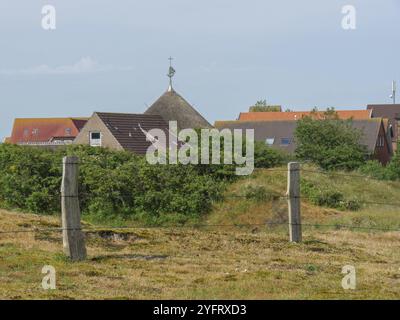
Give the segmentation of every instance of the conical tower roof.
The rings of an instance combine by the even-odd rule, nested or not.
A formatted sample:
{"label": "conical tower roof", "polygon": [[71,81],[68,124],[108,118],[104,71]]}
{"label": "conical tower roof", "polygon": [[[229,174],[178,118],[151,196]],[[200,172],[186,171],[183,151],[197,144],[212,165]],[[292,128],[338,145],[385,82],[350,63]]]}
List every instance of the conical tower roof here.
{"label": "conical tower roof", "polygon": [[181,96],[170,86],[167,92],[166,92],[145,111],[145,114],[154,114],[159,115],[166,121],[177,121],[178,127],[180,130],[188,128],[198,129],[199,128],[212,128],[211,124],[197,111]]}

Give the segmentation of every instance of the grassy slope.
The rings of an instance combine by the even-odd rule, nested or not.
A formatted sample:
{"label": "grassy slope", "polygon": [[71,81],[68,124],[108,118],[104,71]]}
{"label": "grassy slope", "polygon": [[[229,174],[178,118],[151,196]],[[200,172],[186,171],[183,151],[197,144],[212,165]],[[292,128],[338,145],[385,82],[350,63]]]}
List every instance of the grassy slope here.
{"label": "grassy slope", "polygon": [[[363,298],[400,298],[400,252],[398,248],[400,237],[399,232],[360,232],[331,228],[305,228],[303,244],[292,244],[287,242],[287,231],[285,227],[267,228],[215,228],[204,229],[138,229],[131,233],[122,232],[126,240],[106,240],[97,235],[88,235],[88,261],[73,264],[65,260],[61,252],[62,245],[59,233],[46,234],[38,231],[34,233],[0,234],[0,298],[151,298],[200,298],[223,299],[240,298],[271,299],[303,298],[307,299],[332,298],[356,299]],[[262,202],[230,198],[215,206],[214,210],[207,218],[207,223],[262,223],[268,221],[285,221],[287,213],[284,201]],[[399,226],[399,211],[387,206],[369,206],[357,213],[349,213],[316,207],[303,201],[302,210],[303,221],[307,223],[350,223],[365,226]],[[321,185],[328,184],[347,191],[349,197],[357,196],[363,200],[383,202],[400,200],[400,184],[373,181],[349,177],[334,178],[303,172],[304,178],[316,181]],[[37,227],[42,228],[59,226],[59,218],[0,211],[0,231]],[[230,192],[240,194],[245,184],[262,184],[275,193],[285,193],[286,177],[283,171],[261,171],[254,177],[240,181],[233,185]],[[346,291],[341,288],[341,268],[347,264],[355,265],[357,272],[358,290]],[[57,269],[57,290],[47,291],[41,289],[41,268],[48,263]]]}
{"label": "grassy slope", "polygon": [[[346,199],[357,199],[363,202],[376,202],[380,204],[365,204],[358,212],[346,212],[333,209],[314,206],[307,199],[303,199],[301,208],[302,222],[306,224],[326,224],[353,225],[363,227],[400,229],[400,183],[396,182],[381,181],[342,173],[329,175],[315,172],[317,168],[310,166],[303,166],[304,170],[301,174],[301,178],[318,186],[322,189],[327,188],[340,191],[345,194]],[[273,201],[257,202],[252,199],[248,200],[227,198],[224,202],[217,204],[214,210],[207,218],[209,223],[222,223],[226,222],[243,223],[286,222],[287,218],[287,204],[285,198]],[[240,180],[230,188],[228,194],[243,195],[246,185],[264,186],[268,193],[284,195],[286,191],[286,168],[282,167],[271,171],[263,170],[245,180]],[[399,204],[398,206],[388,205],[391,203]]]}

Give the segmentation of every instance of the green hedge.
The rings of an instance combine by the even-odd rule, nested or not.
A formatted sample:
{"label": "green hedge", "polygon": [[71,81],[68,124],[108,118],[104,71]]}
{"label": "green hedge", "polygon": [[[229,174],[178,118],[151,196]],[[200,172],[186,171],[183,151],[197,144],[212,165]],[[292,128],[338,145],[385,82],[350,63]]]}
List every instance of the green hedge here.
{"label": "green hedge", "polygon": [[[181,222],[199,218],[202,214],[208,212],[214,202],[220,199],[228,183],[238,178],[235,174],[235,166],[229,165],[154,165],[148,164],[145,158],[123,151],[113,151],[102,148],[93,148],[86,146],[72,146],[54,151],[32,147],[0,144],[0,206],[7,208],[15,208],[39,214],[50,214],[60,212],[60,188],[62,176],[62,158],[67,155],[77,155],[81,161],[79,178],[80,204],[83,213],[97,218],[112,219],[122,218],[137,219],[150,223]],[[281,164],[285,160],[280,154],[257,143],[255,151],[255,165],[259,168],[266,168]]]}
{"label": "green hedge", "polygon": [[81,160],[79,182],[81,209],[86,214],[101,216],[115,216],[135,218],[144,218],[148,221],[153,222],[169,220],[186,220],[197,217],[203,213],[208,211],[214,201],[220,198],[227,182],[235,178],[233,170],[223,170],[219,168],[207,170],[195,166],[173,165],[149,165],[143,157],[136,156],[128,152],[118,152],[105,149],[80,146],[69,147],[63,150],[53,151],[29,147],[24,147],[2,144],[0,148],[0,204],[7,208],[17,208],[35,213],[48,214],[60,212],[60,188],[62,172],[62,157],[66,155],[77,155]]}

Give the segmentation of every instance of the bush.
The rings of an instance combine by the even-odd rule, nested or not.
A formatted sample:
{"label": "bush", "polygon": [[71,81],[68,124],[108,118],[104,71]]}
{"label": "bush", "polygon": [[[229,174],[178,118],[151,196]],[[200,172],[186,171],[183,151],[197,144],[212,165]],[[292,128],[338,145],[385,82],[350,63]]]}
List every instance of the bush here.
{"label": "bush", "polygon": [[41,212],[46,213],[54,211],[59,211],[59,201],[61,178],[61,157],[57,157],[55,153],[38,149],[30,148],[25,149],[21,147],[4,144],[0,146],[0,200],[3,206],[8,207],[14,207],[28,210],[37,213]]}
{"label": "bush", "polygon": [[388,174],[387,178],[391,180],[400,180],[400,143],[399,141],[397,148],[397,150],[395,154],[388,165],[386,167]]}
{"label": "bush", "polygon": [[254,155],[254,164],[255,168],[270,168],[278,166],[284,164],[288,156],[279,151],[267,146],[263,142],[257,141],[255,142]]}
{"label": "bush", "polygon": [[264,186],[258,185],[253,185],[249,184],[244,187],[244,195],[246,199],[253,199],[257,201],[263,201],[267,199],[268,197],[267,192]]}
{"label": "bush", "polygon": [[173,165],[151,165],[142,157],[136,156],[128,152],[118,152],[100,148],[93,148],[81,146],[72,146],[65,149],[53,151],[36,148],[8,145],[2,144],[0,148],[0,203],[4,206],[10,208],[17,208],[37,213],[54,213],[60,211],[60,189],[62,170],[61,161],[63,156],[73,154],[78,156],[81,160],[79,182],[81,208],[83,213],[102,218],[113,216],[135,219],[140,218],[146,222],[193,219],[210,210],[212,203],[220,198],[226,184],[225,182],[230,173],[212,168],[201,170],[195,166]]}
{"label": "bush", "polygon": [[367,175],[373,178],[381,180],[400,180],[400,151],[399,146],[396,153],[391,160],[390,163],[384,166],[379,162],[375,160],[366,162],[367,163],[359,168],[359,172],[363,174]]}
{"label": "bush", "polygon": [[360,201],[353,199],[346,199],[343,193],[339,191],[327,189],[325,190],[318,188],[308,181],[302,180],[301,183],[301,190],[302,194],[308,198],[310,202],[316,205],[321,206],[338,209],[341,210],[356,211],[360,209],[361,205]]}
{"label": "bush", "polygon": [[376,179],[385,180],[392,180],[393,176],[390,172],[389,173],[388,167],[383,166],[379,161],[373,160],[369,160],[371,161],[367,161],[364,165],[359,168],[359,172],[362,174],[369,176]]}
{"label": "bush", "polygon": [[[62,157],[68,155],[77,155],[80,160],[79,188],[80,192],[80,204],[83,214],[102,220],[119,219],[131,219],[149,223],[181,222],[198,219],[201,215],[209,211],[213,203],[219,200],[228,183],[238,178],[235,174],[235,165],[150,165],[145,158],[125,151],[113,151],[106,149],[75,145],[53,151],[39,148],[0,144],[0,203],[3,207],[20,209],[36,213],[49,214],[60,212],[60,189],[62,174]],[[279,153],[264,146],[256,146],[256,166],[268,168],[280,164],[283,158]]]}
{"label": "bush", "polygon": [[351,120],[340,120],[333,116],[332,110],[330,110],[323,119],[315,119],[311,117],[305,117],[299,120],[295,131],[295,135],[297,146],[295,153],[298,158],[306,160],[311,160],[325,170],[334,170],[338,169],[347,170],[353,170],[365,163],[367,153],[365,147],[360,145],[360,140],[362,132],[352,127]]}

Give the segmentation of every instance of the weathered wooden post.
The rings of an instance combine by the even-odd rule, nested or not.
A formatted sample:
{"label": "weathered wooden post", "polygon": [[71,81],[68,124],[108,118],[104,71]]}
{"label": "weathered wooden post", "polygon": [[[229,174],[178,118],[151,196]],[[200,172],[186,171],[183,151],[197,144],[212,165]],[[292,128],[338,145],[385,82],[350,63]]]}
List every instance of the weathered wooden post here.
{"label": "weathered wooden post", "polygon": [[290,242],[302,242],[301,214],[300,216],[300,164],[297,162],[289,162],[288,165],[288,172],[287,191],[288,203],[289,225],[289,232]]}
{"label": "weathered wooden post", "polygon": [[81,229],[78,186],[79,166],[79,158],[74,156],[68,156],[63,158],[63,173],[61,191],[61,198],[63,238],[63,245],[64,253],[73,261],[78,261],[86,259],[86,251],[84,235]]}

